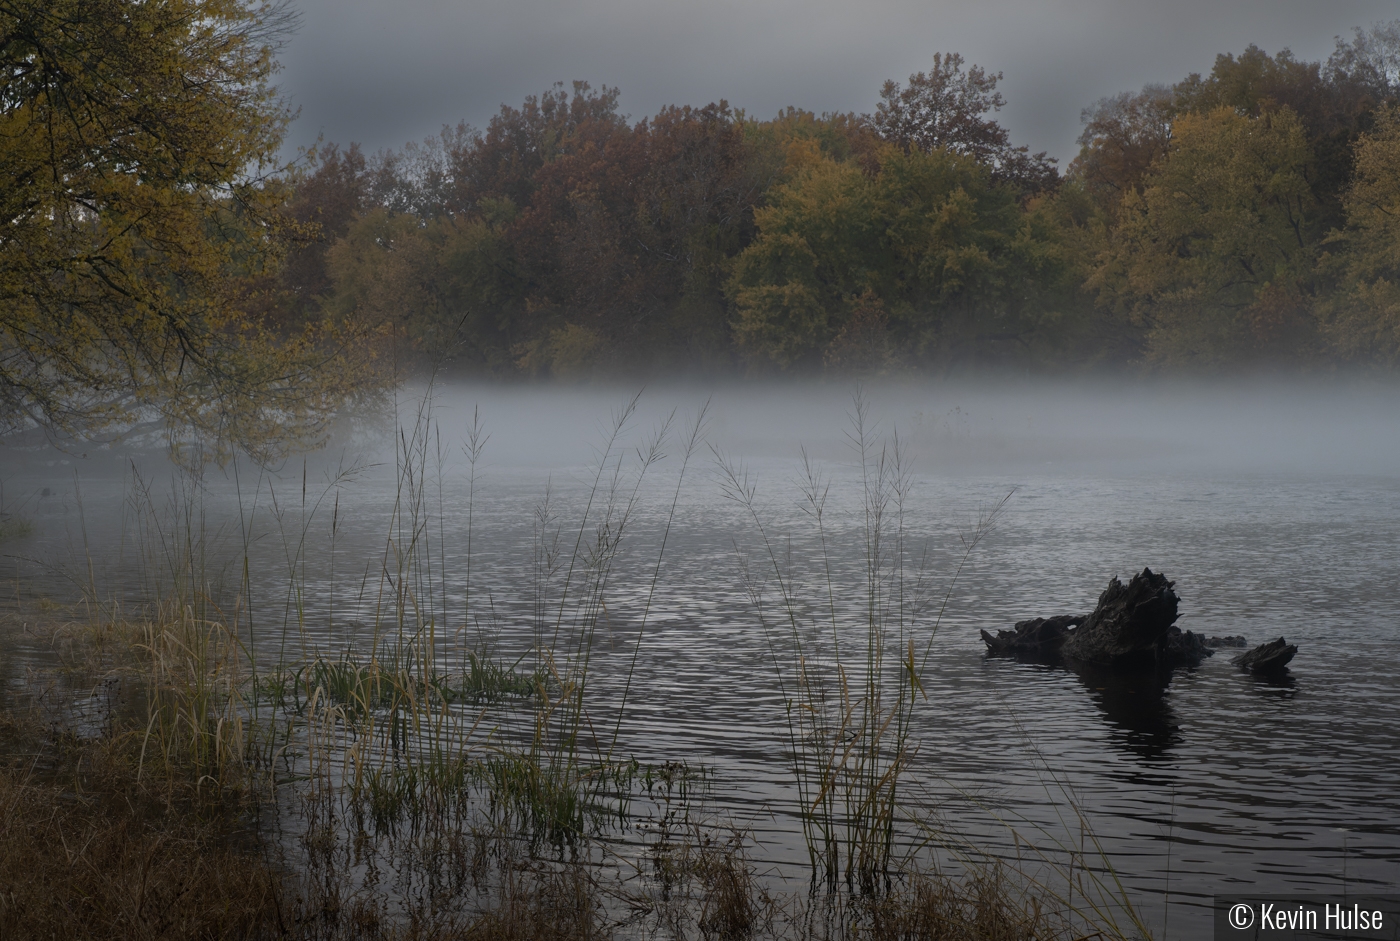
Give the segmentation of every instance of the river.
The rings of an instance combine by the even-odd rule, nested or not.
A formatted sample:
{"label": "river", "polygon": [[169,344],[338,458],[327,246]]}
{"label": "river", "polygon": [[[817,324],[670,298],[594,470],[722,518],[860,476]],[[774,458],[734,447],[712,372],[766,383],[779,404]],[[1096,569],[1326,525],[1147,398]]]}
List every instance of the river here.
{"label": "river", "polygon": [[[1359,383],[1107,384],[1101,383],[877,385],[866,390],[876,440],[898,431],[909,482],[905,516],[912,573],[924,546],[932,594],[946,597],[915,714],[918,749],[907,789],[910,807],[992,854],[1013,859],[1029,842],[1054,853],[1073,846],[1115,871],[1159,937],[1209,938],[1211,897],[1217,893],[1400,892],[1400,389]],[[717,811],[750,829],[761,865],[799,873],[806,858],[797,829],[774,659],[744,583],[742,555],[756,573],[765,565],[755,521],[723,492],[720,458],[749,474],[761,520],[792,560],[795,591],[812,610],[822,606],[824,578],[811,519],[801,511],[802,447],[829,484],[825,520],[841,617],[860,618],[862,474],[850,441],[850,389],[748,386],[647,392],[622,435],[624,458],[677,407],[674,436],[643,482],[609,589],[595,682],[600,712],[616,702],[639,632],[642,639],[619,747],[645,761],[682,760],[710,768]],[[511,658],[528,648],[535,511],[547,490],[569,549],[594,482],[594,459],[625,392],[451,387],[435,392],[425,494],[436,603]],[[205,472],[201,528],[218,535],[226,563],[246,543],[254,577],[254,618],[263,660],[363,644],[386,535],[403,490],[392,445],[367,435],[264,474],[245,466]],[[134,467],[161,503],[173,474],[158,454],[0,452],[5,508],[34,522],[34,535],[0,544],[6,596],[68,598],[89,581],[100,593],[139,592],[143,562],[135,546]],[[1300,650],[1285,678],[1265,680],[1237,672],[1227,651],[1161,682],[1086,678],[1063,669],[986,659],[979,634],[1029,617],[1088,612],[1112,575],[1125,579],[1147,565],[1175,580],[1184,630],[1246,637],[1251,646],[1283,635]],[[488,436],[475,469],[470,566],[467,559],[468,461],[461,447],[475,407]],[[710,399],[703,440],[675,497],[685,426]],[[953,583],[966,535],[1004,499],[1000,512]],[[38,640],[12,632],[7,670],[42,653]],[[304,585],[302,629],[283,634],[291,583]],[[921,641],[934,626],[935,604],[915,628]]]}

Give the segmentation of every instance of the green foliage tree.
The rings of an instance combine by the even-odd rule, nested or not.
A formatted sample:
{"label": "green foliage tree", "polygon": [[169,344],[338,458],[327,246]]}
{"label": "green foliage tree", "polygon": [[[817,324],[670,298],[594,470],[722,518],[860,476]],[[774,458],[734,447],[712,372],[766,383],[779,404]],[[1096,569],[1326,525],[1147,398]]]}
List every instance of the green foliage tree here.
{"label": "green foliage tree", "polygon": [[1287,108],[1250,118],[1226,106],[1204,114],[1185,114],[1175,120],[1170,151],[1148,172],[1142,194],[1126,194],[1121,221],[1090,280],[1100,297],[1142,326],[1148,359],[1160,364],[1199,366],[1266,357],[1298,358],[1315,352],[1316,327],[1312,309],[1318,249],[1324,232],[1317,221],[1317,202],[1309,181],[1313,160],[1305,130],[1296,115]]}
{"label": "green foliage tree", "polygon": [[1355,175],[1345,201],[1348,229],[1336,239],[1345,248],[1332,262],[1340,271],[1342,286],[1328,301],[1327,333],[1341,355],[1348,361],[1393,366],[1400,364],[1400,106],[1391,106],[1378,112],[1373,130],[1361,137],[1357,145]]}
{"label": "green foliage tree", "polygon": [[1296,114],[1314,156],[1309,177],[1320,222],[1329,227],[1341,226],[1344,220],[1341,198],[1351,175],[1352,149],[1358,134],[1369,125],[1373,111],[1390,91],[1373,73],[1360,69],[1340,69],[1337,53],[1328,64],[1298,60],[1287,48],[1272,56],[1252,44],[1241,55],[1219,55],[1209,76],[1192,75],[1174,88],[1175,111],[1205,113],[1224,106],[1253,117],[1286,107]]}
{"label": "green foliage tree", "polygon": [[757,236],[736,261],[729,288],[737,313],[735,328],[738,341],[750,356],[785,369],[809,369],[858,359],[870,366],[870,350],[889,349],[888,369],[902,361],[909,366],[1026,358],[1036,353],[1042,316],[1054,317],[1056,293],[1067,284],[1066,256],[1053,244],[1054,232],[1023,213],[1016,188],[996,182],[986,163],[942,149],[932,151],[885,149],[876,174],[827,158],[814,144],[798,142],[792,147],[790,181],[776,188],[756,214]]}
{"label": "green foliage tree", "polygon": [[314,439],[352,386],[353,371],[319,369],[335,349],[320,328],[287,335],[249,316],[255,279],[272,271],[295,228],[281,211],[286,194],[273,172],[289,115],[271,84],[276,44],[290,23],[283,9],[226,0],[0,0],[0,214],[6,221],[0,251],[0,420],[11,430],[38,425],[60,434],[101,434],[144,425],[238,441],[263,454]]}

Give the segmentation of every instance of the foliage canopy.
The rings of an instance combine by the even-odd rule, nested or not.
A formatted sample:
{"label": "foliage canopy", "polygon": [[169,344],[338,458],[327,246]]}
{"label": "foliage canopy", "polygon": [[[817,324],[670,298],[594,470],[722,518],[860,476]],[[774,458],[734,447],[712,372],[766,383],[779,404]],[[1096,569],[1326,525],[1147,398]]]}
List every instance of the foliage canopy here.
{"label": "foliage canopy", "polygon": [[460,369],[495,376],[548,376],[571,381],[609,374],[806,372],[845,375],[992,365],[1031,369],[1305,367],[1400,361],[1400,233],[1391,220],[1400,79],[1400,23],[1358,31],[1322,63],[1253,47],[1217,58],[1210,72],[1104,99],[1085,109],[1080,153],[1061,177],[1050,159],[1015,144],[993,115],[1005,104],[998,74],[945,52],[903,84],[887,81],[871,114],[817,114],[790,108],[764,121],[719,104],[669,108],[638,122],[619,115],[617,89],[561,84],[500,111],[482,132],[459,123],[431,139],[367,160],[355,149],[326,148],[289,203],[293,219],[323,221],[322,240],[297,249],[282,275],[283,323],[328,316],[336,323],[371,322],[408,338],[425,355],[453,358]]}
{"label": "foliage canopy", "polygon": [[255,316],[257,279],[273,270],[298,229],[280,210],[288,192],[274,170],[289,115],[271,83],[276,45],[293,23],[284,8],[229,0],[0,0],[0,272],[0,397],[9,429],[39,426],[61,434],[91,435],[153,426],[240,443],[263,455],[315,438],[351,387],[350,372],[322,370],[331,336],[320,328],[281,332]]}

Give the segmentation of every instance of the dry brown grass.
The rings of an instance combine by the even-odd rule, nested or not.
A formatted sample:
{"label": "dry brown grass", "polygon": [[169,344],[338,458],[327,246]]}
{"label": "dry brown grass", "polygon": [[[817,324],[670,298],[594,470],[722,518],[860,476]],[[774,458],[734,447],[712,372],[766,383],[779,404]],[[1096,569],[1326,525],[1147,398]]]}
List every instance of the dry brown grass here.
{"label": "dry brown grass", "polygon": [[79,773],[79,787],[38,780],[9,768],[0,772],[0,937],[11,939],[238,939],[277,936],[282,905],[279,879],[257,854],[238,850],[228,820],[154,803],[138,790],[118,791],[94,788],[93,772]]}

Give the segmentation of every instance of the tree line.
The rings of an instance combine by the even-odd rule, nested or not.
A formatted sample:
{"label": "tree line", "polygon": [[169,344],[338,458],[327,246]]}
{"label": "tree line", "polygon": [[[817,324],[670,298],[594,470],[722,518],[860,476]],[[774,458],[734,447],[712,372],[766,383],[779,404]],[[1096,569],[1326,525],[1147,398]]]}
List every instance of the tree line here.
{"label": "tree line", "polygon": [[421,143],[368,157],[357,147],[322,146],[297,181],[287,211],[297,222],[318,226],[319,236],[293,252],[277,286],[280,317],[375,322],[455,370],[481,375],[577,377],[717,372],[870,374],[1005,365],[1035,369],[1394,366],[1400,349],[1400,30],[1400,23],[1359,30],[1322,63],[1255,48],[1219,56],[1209,73],[1100,100],[1084,111],[1080,153],[1065,167],[1015,144],[998,121],[1000,76],[952,54],[935,56],[930,70],[884,84],[872,114],[815,114],[793,108],[764,121],[720,103],[670,108],[635,123],[618,113],[618,89],[577,82],[502,108],[482,132],[460,123]]}
{"label": "tree line", "polygon": [[287,4],[257,0],[0,0],[0,435],[41,429],[52,437],[95,439],[157,428],[172,439],[240,447],[267,459],[321,440],[350,400],[374,397],[417,368],[499,378],[890,374],[1008,366],[1027,370],[1394,369],[1400,344],[1400,22],[1357,31],[1321,63],[1256,48],[1219,56],[1209,73],[1104,99],[1084,110],[1080,153],[1065,166],[1015,143],[997,120],[1002,74],[938,53],[927,71],[883,84],[869,114],[787,111],[763,120],[721,103],[670,107],[636,122],[619,113],[617,88],[559,85],[498,112],[480,132],[461,123],[428,140],[370,156],[357,147],[320,146],[289,162],[280,157],[293,114],[274,84],[279,47],[297,24]]}

